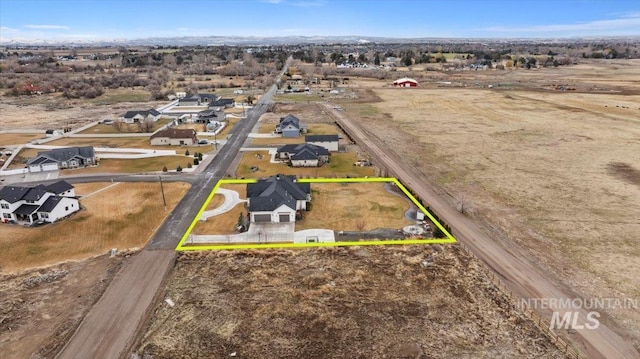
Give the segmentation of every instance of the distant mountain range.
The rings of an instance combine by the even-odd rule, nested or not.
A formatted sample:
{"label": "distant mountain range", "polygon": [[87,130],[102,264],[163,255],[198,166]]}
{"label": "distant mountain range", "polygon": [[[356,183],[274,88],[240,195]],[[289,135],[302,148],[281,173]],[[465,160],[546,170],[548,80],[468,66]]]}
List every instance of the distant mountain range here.
{"label": "distant mountain range", "polygon": [[235,46],[239,45],[250,46],[285,45],[308,44],[355,44],[378,43],[440,43],[499,42],[572,42],[589,40],[590,41],[625,40],[638,41],[640,37],[600,37],[578,38],[542,38],[538,39],[526,38],[436,38],[402,38],[359,36],[302,36],[268,37],[224,36],[187,36],[183,37],[155,37],[138,39],[87,40],[76,41],[62,40],[44,40],[40,39],[0,41],[0,45],[5,46],[198,46],[213,46],[226,45]]}

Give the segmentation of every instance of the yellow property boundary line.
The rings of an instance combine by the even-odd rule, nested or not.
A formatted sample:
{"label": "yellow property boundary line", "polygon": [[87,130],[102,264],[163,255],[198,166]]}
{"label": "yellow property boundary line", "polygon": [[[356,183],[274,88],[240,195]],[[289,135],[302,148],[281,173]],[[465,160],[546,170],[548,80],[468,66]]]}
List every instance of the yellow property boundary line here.
{"label": "yellow property boundary line", "polygon": [[202,214],[221,185],[228,184],[245,184],[258,182],[256,179],[223,179],[219,180],[188,228],[175,249],[177,251],[221,250],[234,249],[290,248],[326,247],[343,246],[393,245],[420,244],[448,244],[457,242],[455,238],[445,229],[423,205],[419,203],[413,195],[395,178],[315,178],[311,179],[297,179],[297,182],[304,183],[394,183],[447,237],[443,239],[432,238],[428,239],[390,240],[362,241],[345,241],[310,243],[256,243],[201,245],[183,246]]}

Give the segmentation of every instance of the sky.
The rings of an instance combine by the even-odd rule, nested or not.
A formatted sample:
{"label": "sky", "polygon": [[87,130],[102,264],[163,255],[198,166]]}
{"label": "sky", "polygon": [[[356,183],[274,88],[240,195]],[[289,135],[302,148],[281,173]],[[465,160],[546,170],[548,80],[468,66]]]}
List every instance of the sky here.
{"label": "sky", "polygon": [[203,36],[373,36],[403,38],[437,37],[452,38],[553,38],[607,36],[640,36],[640,1],[636,0],[534,0],[408,0],[403,1],[353,0],[238,0],[234,1],[176,0],[0,0],[0,41],[25,40],[84,41],[162,37]]}

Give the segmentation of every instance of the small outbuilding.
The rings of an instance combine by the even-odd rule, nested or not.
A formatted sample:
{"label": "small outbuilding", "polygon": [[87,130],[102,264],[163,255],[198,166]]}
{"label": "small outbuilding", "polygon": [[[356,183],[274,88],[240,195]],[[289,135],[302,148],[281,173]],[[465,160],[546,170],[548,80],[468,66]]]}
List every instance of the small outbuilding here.
{"label": "small outbuilding", "polygon": [[418,86],[418,82],[416,80],[409,78],[400,78],[402,79],[395,80],[392,84],[396,87],[416,87]]}

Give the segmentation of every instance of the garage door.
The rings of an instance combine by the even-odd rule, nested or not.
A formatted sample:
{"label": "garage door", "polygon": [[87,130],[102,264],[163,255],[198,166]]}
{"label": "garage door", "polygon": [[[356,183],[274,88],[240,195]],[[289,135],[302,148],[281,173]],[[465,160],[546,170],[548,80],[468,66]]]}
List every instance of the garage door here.
{"label": "garage door", "polygon": [[290,222],[290,216],[287,212],[286,214],[279,214],[279,222]]}
{"label": "garage door", "polygon": [[270,222],[271,220],[271,215],[269,214],[255,214],[254,217],[254,221],[257,222]]}

